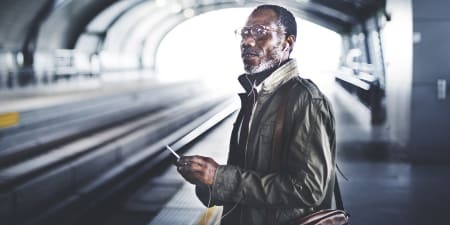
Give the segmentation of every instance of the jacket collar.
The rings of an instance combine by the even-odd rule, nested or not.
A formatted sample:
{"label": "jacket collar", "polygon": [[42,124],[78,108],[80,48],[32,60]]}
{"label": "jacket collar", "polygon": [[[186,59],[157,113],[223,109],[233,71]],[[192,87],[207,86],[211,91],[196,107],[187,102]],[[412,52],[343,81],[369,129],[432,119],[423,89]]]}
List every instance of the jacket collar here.
{"label": "jacket collar", "polygon": [[[299,74],[298,69],[297,63],[295,59],[289,59],[289,61],[278,68],[271,74],[256,88],[264,94],[268,94],[271,93],[286,82]],[[247,92],[251,90],[255,82],[255,78],[249,74],[241,74],[238,79],[240,83]]]}

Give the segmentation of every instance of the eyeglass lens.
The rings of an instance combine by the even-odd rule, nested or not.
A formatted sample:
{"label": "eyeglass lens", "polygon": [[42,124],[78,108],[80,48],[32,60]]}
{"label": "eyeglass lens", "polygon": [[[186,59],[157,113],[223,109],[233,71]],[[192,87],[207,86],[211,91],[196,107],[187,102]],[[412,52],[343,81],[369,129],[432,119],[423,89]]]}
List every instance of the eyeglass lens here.
{"label": "eyeglass lens", "polygon": [[255,37],[253,38],[259,39],[263,37],[267,32],[267,28],[266,28],[263,26],[253,26],[251,27],[244,27],[236,30],[236,34],[238,38],[244,38],[250,36]]}

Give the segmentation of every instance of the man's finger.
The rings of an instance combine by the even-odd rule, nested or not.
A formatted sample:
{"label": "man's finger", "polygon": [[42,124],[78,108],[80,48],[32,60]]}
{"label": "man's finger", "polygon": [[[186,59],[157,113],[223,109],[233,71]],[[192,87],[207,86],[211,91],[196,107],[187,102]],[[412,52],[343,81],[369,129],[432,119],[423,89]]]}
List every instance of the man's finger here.
{"label": "man's finger", "polygon": [[186,163],[186,164],[179,165],[177,169],[181,172],[185,173],[192,172],[204,171],[205,170],[204,166],[200,165],[196,163]]}
{"label": "man's finger", "polygon": [[204,165],[207,161],[204,159],[207,157],[199,156],[194,156],[192,157],[191,157],[187,160],[191,163],[196,163],[200,165]]}
{"label": "man's finger", "polygon": [[187,166],[192,163],[191,157],[189,156],[184,156],[177,162],[177,166]]}
{"label": "man's finger", "polygon": [[190,164],[186,167],[192,172],[202,172],[206,169],[203,166],[196,163],[191,163],[193,164]]}
{"label": "man's finger", "polygon": [[189,156],[183,156],[178,160],[177,165],[185,165],[189,160]]}

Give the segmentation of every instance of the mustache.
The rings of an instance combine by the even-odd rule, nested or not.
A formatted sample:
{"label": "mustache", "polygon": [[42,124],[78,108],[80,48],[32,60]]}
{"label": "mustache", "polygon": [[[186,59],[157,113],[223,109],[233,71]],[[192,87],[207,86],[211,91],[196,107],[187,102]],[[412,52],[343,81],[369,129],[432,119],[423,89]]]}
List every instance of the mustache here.
{"label": "mustache", "polygon": [[249,48],[242,48],[241,50],[241,54],[242,56],[247,55],[252,55],[259,56],[260,54],[260,52],[255,50],[253,50]]}

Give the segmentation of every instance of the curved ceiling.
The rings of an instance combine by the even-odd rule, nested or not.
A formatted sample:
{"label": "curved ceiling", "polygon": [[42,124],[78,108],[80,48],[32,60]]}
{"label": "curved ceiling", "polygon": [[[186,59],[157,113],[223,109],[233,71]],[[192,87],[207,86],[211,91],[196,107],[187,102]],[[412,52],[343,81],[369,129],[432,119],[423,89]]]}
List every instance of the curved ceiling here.
{"label": "curved ceiling", "polygon": [[15,50],[19,50],[23,49],[32,29],[37,25],[36,22],[40,19],[36,18],[45,11],[49,7],[49,3],[53,0],[35,0],[31,1],[25,0],[5,0],[0,2],[0,49]]}
{"label": "curved ceiling", "polygon": [[92,19],[96,17],[99,13],[101,11],[117,1],[118,0],[84,0],[68,1],[66,0],[67,3],[62,5],[57,9],[55,9],[42,25],[39,32],[36,49],[37,51],[57,49],[70,49],[74,47],[79,36],[85,29]]}
{"label": "curved ceiling", "polygon": [[[128,8],[126,13],[120,13],[113,24],[109,24],[109,30],[105,31],[106,35],[102,41],[102,49],[109,51],[120,52],[127,56],[127,53],[136,53],[140,56],[144,55],[144,59],[140,57],[142,67],[153,67],[158,46],[166,34],[177,25],[187,19],[198,14],[214,10],[233,7],[248,7],[272,1],[235,0],[221,1],[215,0],[193,1],[157,0],[155,1],[143,1]],[[384,6],[385,1],[369,0],[296,0],[284,0],[277,3],[291,9],[297,16],[311,21],[340,33],[348,32],[352,26],[359,23]]]}
{"label": "curved ceiling", "polygon": [[[71,37],[66,40],[60,40],[57,38],[53,38],[46,43],[39,44],[44,48],[49,47],[73,47],[75,41],[91,20],[103,10],[114,3],[121,2],[139,2],[136,0],[132,1],[122,0],[78,0],[74,1],[68,0],[64,1],[58,0],[5,0],[0,2],[0,48],[19,48],[22,46],[28,30],[32,27],[38,13],[49,3],[63,2],[64,3],[59,9],[55,10],[45,23],[41,29],[41,33],[49,32],[54,33],[62,31],[68,36]],[[336,31],[340,33],[348,31],[348,27],[368,17],[373,12],[385,6],[385,0],[280,0],[277,4],[284,5],[295,11],[297,15],[304,18],[312,21]],[[240,0],[205,0],[201,1],[183,0],[177,0],[181,7],[186,8],[194,5],[201,6],[216,5],[219,9],[222,5],[233,4],[236,6],[269,3],[274,1]],[[158,4],[162,4],[171,0],[153,0]]]}
{"label": "curved ceiling", "polygon": [[[119,53],[130,53],[138,56],[141,66],[152,67],[154,63],[154,56],[161,41],[167,33],[177,25],[195,15],[214,10],[233,7],[248,7],[266,3],[273,3],[273,1],[249,0],[204,0],[200,1],[190,0],[78,0],[35,0],[31,1],[23,0],[7,0],[0,3],[0,49],[22,49],[33,33],[29,32],[41,18],[42,11],[50,3],[52,7],[50,13],[40,25],[37,35],[36,52],[42,52],[60,49],[72,49],[76,46],[83,46],[82,41],[97,43],[91,49],[83,48],[91,53],[97,53],[101,51],[107,51]],[[281,0],[276,3],[293,11],[297,16],[318,24],[340,33],[349,32],[352,26],[360,23],[385,6],[386,0]],[[149,52],[143,60],[142,56],[144,51]]]}

